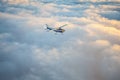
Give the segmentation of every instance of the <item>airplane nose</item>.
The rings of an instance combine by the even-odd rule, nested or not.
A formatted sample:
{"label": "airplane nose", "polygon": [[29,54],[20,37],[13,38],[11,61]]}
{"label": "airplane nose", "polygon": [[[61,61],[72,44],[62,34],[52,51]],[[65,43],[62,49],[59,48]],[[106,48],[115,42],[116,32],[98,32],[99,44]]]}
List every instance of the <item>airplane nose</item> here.
{"label": "airplane nose", "polygon": [[63,32],[65,32],[64,28],[62,31]]}

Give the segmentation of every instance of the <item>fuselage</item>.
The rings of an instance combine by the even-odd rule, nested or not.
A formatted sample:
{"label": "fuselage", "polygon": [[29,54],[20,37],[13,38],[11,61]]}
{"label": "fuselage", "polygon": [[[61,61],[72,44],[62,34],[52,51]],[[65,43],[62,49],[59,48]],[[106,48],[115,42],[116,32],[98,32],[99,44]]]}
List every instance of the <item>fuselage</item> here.
{"label": "fuselage", "polygon": [[53,30],[53,31],[61,33],[65,32],[65,30],[63,29],[57,29]]}
{"label": "fuselage", "polygon": [[52,31],[61,33],[65,32],[65,30],[61,28],[52,28],[47,26],[47,30],[52,30]]}

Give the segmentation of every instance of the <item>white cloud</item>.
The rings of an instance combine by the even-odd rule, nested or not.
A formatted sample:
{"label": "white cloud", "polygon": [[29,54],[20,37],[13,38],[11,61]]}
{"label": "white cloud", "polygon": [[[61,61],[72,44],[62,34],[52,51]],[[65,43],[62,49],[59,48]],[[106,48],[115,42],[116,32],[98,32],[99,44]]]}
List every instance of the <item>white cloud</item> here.
{"label": "white cloud", "polygon": [[[28,0],[26,5],[22,5],[22,1],[12,1],[11,5],[13,8],[7,6],[7,10],[13,10],[21,12],[13,14],[6,11],[4,12],[0,11],[0,25],[1,23],[0,32],[0,52],[1,50],[0,57],[0,80],[57,80],[81,80],[79,79],[86,80],[118,80],[120,71],[119,72],[120,44],[120,39],[119,20],[110,20],[109,18],[105,18],[101,16],[102,11],[107,12],[103,9],[109,8],[114,8],[107,5],[102,7],[98,5],[98,6],[92,3],[91,5],[86,4],[82,5],[75,5],[71,4],[67,5],[61,2],[59,6],[57,2],[51,3],[41,4],[36,2],[30,3],[32,8],[28,8]],[[61,34],[55,35],[54,32],[46,32],[44,29],[44,25],[46,23],[53,27],[60,26],[64,24],[69,24],[64,28],[66,31],[62,36]],[[13,2],[16,4],[21,4],[18,8],[13,7]],[[69,3],[74,2],[71,0],[67,2]],[[35,12],[31,10],[39,11],[35,13]],[[99,1],[104,2],[105,0]],[[52,0],[48,1],[51,2]],[[112,11],[111,9],[108,10]]]}

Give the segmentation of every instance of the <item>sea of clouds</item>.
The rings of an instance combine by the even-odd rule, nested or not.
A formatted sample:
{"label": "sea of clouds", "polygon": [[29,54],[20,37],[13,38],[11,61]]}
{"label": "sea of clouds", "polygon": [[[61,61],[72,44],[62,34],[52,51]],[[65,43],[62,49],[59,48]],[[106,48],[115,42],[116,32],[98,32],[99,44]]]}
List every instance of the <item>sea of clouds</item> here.
{"label": "sea of clouds", "polygon": [[[119,80],[120,78],[120,25],[119,27],[120,21],[120,0],[1,0],[0,3],[0,80]],[[52,27],[57,27],[65,24],[69,24],[63,29],[67,30],[62,34],[54,34],[56,33],[51,31],[46,33],[45,27],[45,23]]]}

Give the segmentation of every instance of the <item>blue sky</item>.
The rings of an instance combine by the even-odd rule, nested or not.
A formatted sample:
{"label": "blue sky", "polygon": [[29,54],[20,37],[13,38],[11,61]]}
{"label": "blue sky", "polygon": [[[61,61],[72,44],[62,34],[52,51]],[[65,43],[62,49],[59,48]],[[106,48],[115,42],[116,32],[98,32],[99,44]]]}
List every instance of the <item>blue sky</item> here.
{"label": "blue sky", "polygon": [[[120,19],[120,0],[1,0],[0,3],[0,80],[119,80],[120,78],[120,34],[120,25],[119,27]],[[66,30],[63,35],[59,34],[55,35],[55,33],[51,31],[52,32],[47,32],[43,29],[45,29],[45,23],[52,27],[57,27],[65,24],[69,24],[63,28]]]}

